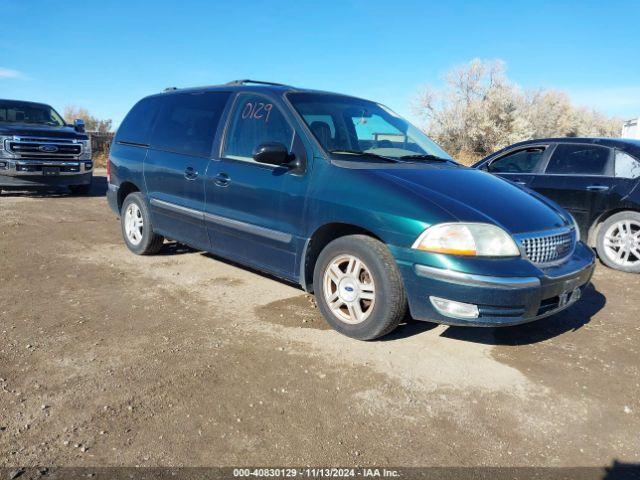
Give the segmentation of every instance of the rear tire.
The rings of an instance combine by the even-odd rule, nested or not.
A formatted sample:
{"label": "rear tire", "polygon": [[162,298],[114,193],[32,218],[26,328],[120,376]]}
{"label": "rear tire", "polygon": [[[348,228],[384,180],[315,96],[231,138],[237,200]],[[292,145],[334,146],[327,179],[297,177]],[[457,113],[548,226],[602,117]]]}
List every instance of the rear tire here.
{"label": "rear tire", "polygon": [[386,335],[396,328],[403,319],[407,310],[407,299],[400,275],[393,257],[384,243],[365,235],[349,235],[330,242],[321,252],[314,268],[314,289],[316,300],[320,310],[327,321],[335,330],[347,336],[361,340],[371,340]]}
{"label": "rear tire", "polygon": [[630,273],[640,273],[640,213],[633,211],[624,211],[613,215],[603,222],[598,231],[598,235],[596,241],[596,248],[600,258],[603,263],[611,268]]}
{"label": "rear tire", "polygon": [[150,213],[143,195],[139,192],[135,192],[128,195],[124,201],[121,210],[120,215],[122,234],[126,245],[132,252],[138,255],[150,255],[158,253],[162,247],[164,242],[164,237],[154,233]]}

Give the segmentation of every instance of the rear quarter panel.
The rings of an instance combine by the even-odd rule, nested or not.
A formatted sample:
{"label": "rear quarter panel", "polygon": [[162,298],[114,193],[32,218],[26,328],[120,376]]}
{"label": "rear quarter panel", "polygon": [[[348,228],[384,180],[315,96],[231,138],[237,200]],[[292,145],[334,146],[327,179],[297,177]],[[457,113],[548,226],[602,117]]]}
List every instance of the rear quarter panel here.
{"label": "rear quarter panel", "polygon": [[144,183],[143,169],[144,161],[146,157],[148,149],[145,147],[135,146],[114,142],[111,148],[110,154],[111,168],[111,183],[119,187],[126,182],[132,183],[142,192],[146,194],[145,181]]}

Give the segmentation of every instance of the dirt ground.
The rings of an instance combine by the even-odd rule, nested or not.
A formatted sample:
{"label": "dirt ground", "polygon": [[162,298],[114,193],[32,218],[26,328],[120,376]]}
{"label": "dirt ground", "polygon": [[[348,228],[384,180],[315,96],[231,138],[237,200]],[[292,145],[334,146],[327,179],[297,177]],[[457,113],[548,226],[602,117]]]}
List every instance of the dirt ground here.
{"label": "dirt ground", "polygon": [[241,466],[329,465],[460,466],[603,466],[616,461],[640,463],[640,277],[616,272],[599,265],[585,299],[565,312],[533,324],[500,329],[469,329],[410,322],[382,341],[363,343],[330,331],[304,291],[204,254],[168,244],[160,255],[142,258],[129,253],[122,241],[118,221],[105,202],[105,178],[98,175],[93,196],[78,199],[65,194],[3,193],[0,197],[0,466],[62,465],[67,466]]}

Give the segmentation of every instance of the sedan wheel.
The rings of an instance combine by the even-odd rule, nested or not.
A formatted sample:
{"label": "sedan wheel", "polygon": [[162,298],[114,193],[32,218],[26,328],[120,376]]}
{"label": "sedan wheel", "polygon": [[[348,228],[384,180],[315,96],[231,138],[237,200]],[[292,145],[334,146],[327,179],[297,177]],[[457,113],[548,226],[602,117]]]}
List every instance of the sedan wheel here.
{"label": "sedan wheel", "polygon": [[601,261],[610,267],[627,272],[640,273],[640,212],[626,211],[615,214],[610,217],[600,226],[596,245]]}
{"label": "sedan wheel", "polygon": [[616,223],[610,226],[605,233],[604,241],[605,251],[610,260],[620,266],[634,266],[640,263],[640,223],[632,220],[624,220]]}

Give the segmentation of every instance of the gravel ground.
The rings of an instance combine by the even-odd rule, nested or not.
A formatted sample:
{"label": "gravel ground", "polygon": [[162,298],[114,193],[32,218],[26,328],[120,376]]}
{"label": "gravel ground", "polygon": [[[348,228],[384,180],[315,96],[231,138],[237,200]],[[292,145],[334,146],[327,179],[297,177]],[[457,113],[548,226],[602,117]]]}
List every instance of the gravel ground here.
{"label": "gravel ground", "polygon": [[411,321],[382,341],[363,343],[343,337],[328,328],[309,297],[301,290],[203,253],[168,244],[160,255],[140,258],[129,253],[121,240],[118,222],[104,200],[105,176],[97,175],[94,196],[75,198],[64,194],[2,193],[0,204],[0,467],[51,465],[78,466],[380,465],[604,466],[619,462],[640,463],[640,314],[640,276],[618,273],[599,265],[583,301],[561,314],[529,325],[499,329],[469,329]]}

